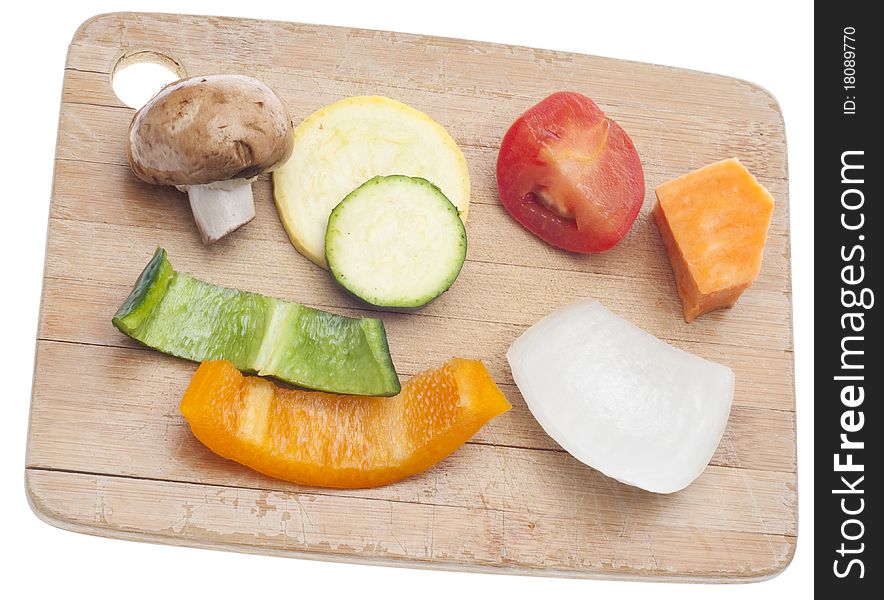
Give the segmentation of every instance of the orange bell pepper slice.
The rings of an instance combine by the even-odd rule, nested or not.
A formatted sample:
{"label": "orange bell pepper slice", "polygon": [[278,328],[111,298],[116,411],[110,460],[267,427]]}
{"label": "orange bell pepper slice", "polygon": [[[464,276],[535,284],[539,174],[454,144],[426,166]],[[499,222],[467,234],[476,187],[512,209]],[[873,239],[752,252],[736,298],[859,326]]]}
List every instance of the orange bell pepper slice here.
{"label": "orange bell pepper slice", "polygon": [[267,475],[303,485],[334,488],[361,488],[385,485],[426,470],[456,450],[492,418],[512,408],[480,361],[456,358],[435,369],[426,371],[407,381],[395,397],[348,396],[283,388],[260,377],[245,376],[228,361],[206,361],[199,366],[179,406],[195,436],[213,452]]}

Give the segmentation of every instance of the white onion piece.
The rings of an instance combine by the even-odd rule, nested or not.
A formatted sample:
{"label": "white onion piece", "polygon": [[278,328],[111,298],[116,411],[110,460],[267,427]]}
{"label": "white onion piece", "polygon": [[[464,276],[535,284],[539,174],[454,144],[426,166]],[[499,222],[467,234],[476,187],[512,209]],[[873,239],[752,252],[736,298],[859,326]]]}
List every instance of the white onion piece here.
{"label": "white onion piece", "polygon": [[530,409],[545,431],[576,459],[624,483],[658,493],[671,493],[686,487],[703,472],[718,445],[728,419],[735,381],[731,369],[675,348],[622,319],[594,300],[583,300],[552,313],[525,331],[512,345],[507,354],[513,376]]}

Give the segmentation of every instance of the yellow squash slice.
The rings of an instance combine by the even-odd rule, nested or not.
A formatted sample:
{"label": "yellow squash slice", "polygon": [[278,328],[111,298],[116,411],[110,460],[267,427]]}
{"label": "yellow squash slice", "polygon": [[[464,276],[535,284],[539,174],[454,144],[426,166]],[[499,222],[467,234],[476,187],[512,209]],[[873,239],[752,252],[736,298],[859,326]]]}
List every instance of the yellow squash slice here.
{"label": "yellow squash slice", "polygon": [[363,96],[346,98],[320,109],[305,119],[294,131],[294,149],[288,161],[273,174],[275,202],[282,222],[294,246],[317,265],[326,268],[325,237],[329,215],[338,203],[353,190],[375,176],[400,175],[424,178],[436,185],[458,210],[460,217],[465,220],[469,206],[470,185],[467,163],[460,149],[444,128],[425,114],[407,105],[385,97]]}

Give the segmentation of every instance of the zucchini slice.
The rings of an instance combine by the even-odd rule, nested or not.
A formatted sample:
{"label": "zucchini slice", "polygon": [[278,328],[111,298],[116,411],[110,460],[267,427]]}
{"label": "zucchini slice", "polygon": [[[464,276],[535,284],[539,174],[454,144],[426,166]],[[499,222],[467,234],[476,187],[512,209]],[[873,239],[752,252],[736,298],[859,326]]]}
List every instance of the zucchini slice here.
{"label": "zucchini slice", "polygon": [[373,177],[345,197],[331,213],[325,237],[325,253],[329,268],[336,280],[348,291],[372,305],[383,307],[415,308],[424,305],[450,288],[457,277],[465,260],[467,244],[465,228],[456,208],[438,187],[425,179],[400,175]]}

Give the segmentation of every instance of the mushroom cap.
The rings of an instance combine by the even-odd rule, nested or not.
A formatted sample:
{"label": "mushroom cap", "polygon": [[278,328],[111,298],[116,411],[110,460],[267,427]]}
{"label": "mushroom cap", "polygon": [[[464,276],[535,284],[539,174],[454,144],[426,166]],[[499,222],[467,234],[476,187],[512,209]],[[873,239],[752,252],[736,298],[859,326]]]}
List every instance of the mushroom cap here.
{"label": "mushroom cap", "polygon": [[293,147],[292,124],[288,111],[281,99],[267,86],[254,78],[238,75],[208,75],[179,80],[164,87],[135,114],[129,128],[128,143],[128,160],[135,175],[148,183],[167,185],[198,185],[238,178],[248,178],[274,169],[288,159]]}

